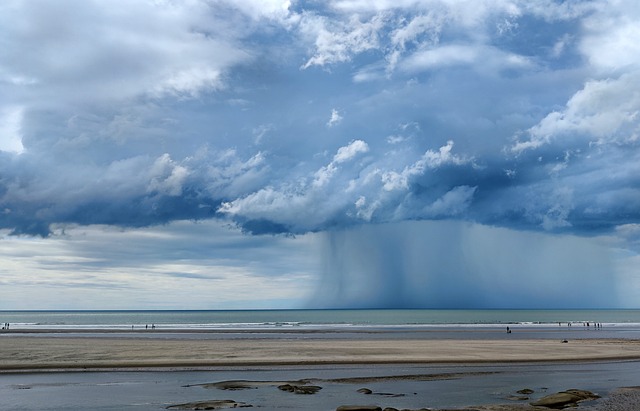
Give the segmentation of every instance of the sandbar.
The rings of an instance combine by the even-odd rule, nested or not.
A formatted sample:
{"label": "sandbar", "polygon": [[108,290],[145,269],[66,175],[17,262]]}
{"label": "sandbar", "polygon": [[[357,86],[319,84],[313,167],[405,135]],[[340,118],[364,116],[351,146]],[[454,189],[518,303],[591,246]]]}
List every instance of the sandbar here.
{"label": "sandbar", "polygon": [[289,338],[276,340],[256,338],[219,339],[138,338],[43,336],[0,336],[0,372],[56,370],[76,370],[161,369],[192,369],[223,366],[314,365],[333,364],[383,364],[492,363],[621,360],[640,360],[640,341],[624,339],[591,339],[564,341],[548,339],[491,340],[399,339],[302,339]]}

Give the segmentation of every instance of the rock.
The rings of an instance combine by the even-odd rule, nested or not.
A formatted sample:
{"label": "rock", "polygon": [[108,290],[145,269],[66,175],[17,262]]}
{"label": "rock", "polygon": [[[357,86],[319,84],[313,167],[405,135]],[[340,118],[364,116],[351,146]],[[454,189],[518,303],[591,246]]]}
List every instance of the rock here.
{"label": "rock", "polygon": [[314,394],[323,388],[322,387],[316,386],[301,386],[288,384],[284,384],[277,387],[283,391],[290,392],[298,394]]}
{"label": "rock", "polygon": [[335,410],[338,411],[382,411],[382,408],[378,406],[372,405],[342,405],[344,406],[340,406]]}
{"label": "rock", "polygon": [[549,408],[561,409],[570,406],[576,406],[579,401],[592,400],[600,398],[598,395],[584,390],[571,389],[546,396],[535,402],[529,404],[533,406],[541,406]]}
{"label": "rock", "polygon": [[294,393],[299,394],[314,394],[318,392],[318,391],[322,389],[322,387],[318,386],[294,386]]}
{"label": "rock", "polygon": [[382,410],[384,411],[399,411],[398,409],[390,407],[387,407]]}
{"label": "rock", "polygon": [[[195,385],[210,389],[214,388],[222,390],[233,390],[256,389],[260,387],[267,386],[294,385],[305,385],[309,383],[309,380],[287,381],[260,381],[238,380],[230,380],[228,381],[222,381],[214,383],[199,384]],[[188,387],[193,385],[187,385]]]}
{"label": "rock", "polygon": [[224,381],[216,383],[208,384],[202,384],[206,388],[216,388],[222,390],[236,390],[251,389],[258,388],[251,381],[237,380],[232,381]]}
{"label": "rock", "polygon": [[600,396],[589,391],[585,390],[574,389],[570,389],[570,390],[563,391],[575,395],[577,395],[581,397],[585,400],[592,400],[600,398]]}
{"label": "rock", "polygon": [[229,400],[211,400],[209,401],[203,401],[180,404],[169,406],[168,405],[167,409],[174,410],[213,410],[231,408],[245,408],[253,406],[245,403]]}
{"label": "rock", "polygon": [[524,401],[529,400],[529,397],[525,395],[519,395],[521,396],[515,395],[511,395],[505,398],[512,401]]}
{"label": "rock", "polygon": [[535,393],[534,392],[534,390],[526,388],[524,389],[523,389],[516,391],[516,393],[521,394],[527,395]]}
{"label": "rock", "polygon": [[293,385],[287,384],[283,384],[285,385],[279,385],[277,388],[283,391],[292,392],[294,392],[294,388]]}
{"label": "rock", "polygon": [[367,388],[362,388],[357,390],[357,392],[363,394],[368,395],[373,394],[381,396],[392,397],[401,397],[406,395],[404,394],[385,393],[383,392],[379,393],[377,392],[375,393],[371,390]]}

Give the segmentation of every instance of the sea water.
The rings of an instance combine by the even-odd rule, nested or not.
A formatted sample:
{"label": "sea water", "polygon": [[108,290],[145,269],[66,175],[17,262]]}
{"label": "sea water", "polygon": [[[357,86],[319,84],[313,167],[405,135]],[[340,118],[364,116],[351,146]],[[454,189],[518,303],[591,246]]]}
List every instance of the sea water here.
{"label": "sea water", "polygon": [[602,324],[608,327],[640,327],[640,310],[432,310],[428,309],[410,310],[218,310],[90,311],[0,311],[0,323],[9,323],[12,329],[116,329],[124,330],[155,325],[158,329],[175,330],[275,329],[296,327],[302,329],[392,328],[397,327],[407,328],[452,327],[483,327],[517,325],[537,326],[566,325]]}

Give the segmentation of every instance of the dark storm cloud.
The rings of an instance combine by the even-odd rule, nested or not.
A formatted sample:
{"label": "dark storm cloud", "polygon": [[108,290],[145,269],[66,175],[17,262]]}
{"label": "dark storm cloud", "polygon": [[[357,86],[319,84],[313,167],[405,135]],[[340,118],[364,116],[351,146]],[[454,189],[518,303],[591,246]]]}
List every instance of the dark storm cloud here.
{"label": "dark storm cloud", "polygon": [[3,44],[0,61],[0,226],[16,234],[49,235],[51,224],[98,224],[137,227],[190,219],[229,218],[251,233],[298,233],[405,220],[457,219],[520,229],[583,233],[600,232],[637,221],[640,199],[638,188],[639,72],[637,25],[638,11],[633,2],[535,2],[503,1],[487,3],[333,1],[326,4],[278,1],[235,4],[222,1],[176,4],[169,2],[105,3],[5,2],[1,15]]}

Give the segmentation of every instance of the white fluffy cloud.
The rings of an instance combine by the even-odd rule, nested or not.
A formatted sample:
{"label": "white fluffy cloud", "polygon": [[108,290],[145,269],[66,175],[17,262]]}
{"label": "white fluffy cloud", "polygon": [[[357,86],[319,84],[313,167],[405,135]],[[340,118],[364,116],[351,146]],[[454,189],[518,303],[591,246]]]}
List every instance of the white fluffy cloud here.
{"label": "white fluffy cloud", "polygon": [[5,107],[0,113],[0,151],[5,151],[20,154],[24,149],[22,142],[21,127],[23,116],[23,108],[19,107]]}
{"label": "white fluffy cloud", "polygon": [[[334,179],[338,173],[342,172],[348,175],[353,172],[349,170],[341,170],[341,166],[355,158],[359,154],[366,153],[369,149],[367,143],[361,140],[355,140],[347,145],[339,148],[330,163],[314,172],[309,182],[287,183],[278,188],[268,187],[259,190],[244,197],[222,204],[219,211],[228,215],[251,219],[267,219],[297,231],[313,230],[315,226],[321,224],[342,208],[347,200],[343,193],[329,191],[335,184]],[[344,182],[344,176],[340,176],[340,181]]]}
{"label": "white fluffy cloud", "polygon": [[349,21],[337,22],[322,17],[308,16],[301,21],[301,30],[304,36],[314,39],[315,52],[301,68],[305,69],[314,66],[321,66],[348,61],[356,54],[379,47],[378,32],[385,26],[382,16],[375,16],[368,21],[361,21],[358,15],[350,16]]}
{"label": "white fluffy cloud", "polygon": [[332,109],[331,115],[329,120],[327,123],[327,127],[332,127],[338,124],[342,121],[343,117],[340,114],[337,109]]}
{"label": "white fluffy cloud", "polygon": [[346,146],[339,148],[333,159],[333,163],[339,164],[350,160],[360,153],[365,153],[369,151],[369,147],[365,141],[361,140],[354,140]]}
{"label": "white fluffy cloud", "polygon": [[519,153],[525,150],[538,148],[553,141],[557,141],[570,135],[599,144],[626,144],[636,142],[640,129],[640,96],[638,92],[640,85],[640,30],[637,23],[640,18],[640,11],[634,1],[619,1],[617,2],[594,2],[585,6],[598,11],[587,15],[583,21],[583,35],[578,41],[579,51],[587,60],[591,78],[587,79],[582,87],[567,102],[564,110],[554,110],[537,124],[527,130],[527,138],[518,142],[511,148],[513,152]]}
{"label": "white fluffy cloud", "polygon": [[291,0],[248,0],[237,2],[239,1],[227,0],[217,0],[216,2],[228,7],[235,7],[239,9],[244,13],[251,16],[255,19],[264,18],[278,20],[285,20],[290,17],[291,13],[290,14]]}
{"label": "white fluffy cloud", "polygon": [[640,17],[640,10],[635,2],[630,0],[624,0],[611,3],[605,3],[600,6],[598,12],[591,15],[584,20],[585,35],[580,41],[580,49],[594,68],[602,73],[610,73],[631,68],[640,69],[640,28],[638,24]]}
{"label": "white fluffy cloud", "polygon": [[583,88],[570,98],[564,110],[551,112],[539,123],[527,131],[528,139],[517,143],[511,148],[513,152],[518,153],[528,149],[535,149],[554,140],[570,135],[578,135],[597,144],[614,143],[632,143],[638,140],[640,133],[640,94],[638,90],[640,86],[640,71],[634,71],[613,79],[596,80],[588,81]]}
{"label": "white fluffy cloud", "polygon": [[499,70],[529,68],[533,66],[532,62],[526,57],[512,53],[506,53],[491,47],[472,45],[448,45],[428,50],[417,52],[408,57],[403,63],[401,67],[404,71],[412,72],[456,66],[473,66],[477,69],[489,72]]}
{"label": "white fluffy cloud", "polygon": [[[94,1],[70,1],[65,4],[64,11],[56,4],[47,2],[3,3],[0,12],[4,38],[9,40],[0,52],[1,67],[0,78],[18,85],[25,85],[17,95],[22,95],[26,103],[43,105],[36,97],[79,102],[132,98],[143,95],[161,97],[165,94],[192,97],[204,90],[214,90],[224,86],[222,76],[225,70],[250,58],[236,41],[238,33],[225,29],[226,24],[221,17],[213,14],[206,2],[196,1],[183,3],[163,2],[112,2],[108,4]],[[29,79],[17,83],[14,79]]]}
{"label": "white fluffy cloud", "polygon": [[389,171],[381,173],[381,179],[383,183],[383,190],[390,191],[409,188],[409,183],[412,178],[423,175],[427,169],[434,169],[446,164],[461,165],[471,162],[473,160],[457,155],[451,153],[454,143],[449,140],[445,146],[440,147],[438,151],[429,150],[416,162],[404,168],[401,172]]}

